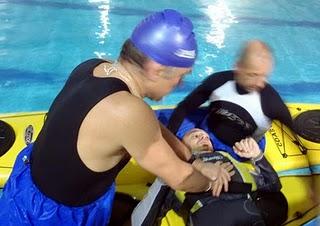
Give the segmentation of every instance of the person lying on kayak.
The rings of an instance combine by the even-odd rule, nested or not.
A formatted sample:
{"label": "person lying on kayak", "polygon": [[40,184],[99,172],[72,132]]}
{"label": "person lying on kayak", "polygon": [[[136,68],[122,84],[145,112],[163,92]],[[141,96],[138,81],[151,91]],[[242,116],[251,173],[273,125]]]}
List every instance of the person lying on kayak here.
{"label": "person lying on kayak", "polygon": [[[161,178],[172,188],[192,192],[206,191],[211,183],[210,175],[203,175],[187,162],[191,155],[188,150],[178,139],[159,123],[152,108],[142,99],[146,97],[155,100],[159,100],[173,90],[186,74],[191,72],[197,53],[197,47],[192,22],[176,10],[169,9],[158,12],[154,12],[143,20],[136,26],[131,35],[124,43],[118,60],[114,62],[101,59],[86,60],[75,68],[51,106],[42,129],[35,142],[27,147],[18,155],[12,172],[4,188],[0,203],[0,225],[108,225],[115,192],[115,178],[132,156],[140,166]],[[222,169],[219,174],[215,174],[216,183],[227,184],[230,179],[229,171]],[[204,169],[214,164],[204,163]]]}
{"label": "person lying on kayak", "polygon": [[[192,152],[194,161],[193,166],[201,168],[202,162],[212,162],[218,165],[230,163],[234,164],[235,173],[232,177],[229,186],[228,192],[223,192],[221,187],[212,184],[211,190],[216,196],[212,197],[209,192],[195,193],[180,193],[180,200],[184,199],[182,206],[190,212],[189,224],[196,226],[227,225],[279,225],[285,221],[287,217],[288,205],[285,197],[280,191],[282,186],[276,172],[264,156],[257,143],[253,138],[247,138],[235,143],[233,149],[239,156],[251,159],[253,167],[253,172],[249,172],[248,163],[241,163],[234,159],[227,153],[214,150],[208,134],[203,129],[195,128],[189,131],[184,135],[182,140]],[[164,189],[168,187],[159,179],[151,186],[147,196],[137,206],[132,215],[132,226],[138,226],[137,222],[144,226],[148,221],[149,225],[151,219],[155,221],[158,218],[165,215],[165,212],[153,212],[154,206],[159,205],[160,197],[167,196],[162,201],[160,210],[168,209],[171,206],[180,206],[176,204],[172,205],[175,201],[172,200],[172,194]]]}
{"label": "person lying on kayak", "polygon": [[176,107],[168,123],[168,128],[176,135],[184,119],[195,111],[199,106],[208,101],[209,105],[209,110],[208,114],[200,125],[195,126],[201,128],[209,132],[214,144],[215,148],[229,152],[233,157],[239,160],[244,160],[234,153],[232,147],[234,143],[249,136],[253,137],[259,144],[260,147],[263,151],[265,143],[261,139],[270,127],[272,120],[278,120],[286,125],[293,130],[293,126],[292,119],[287,107],[277,92],[267,81],[273,67],[273,57],[269,46],[265,43],[259,40],[249,40],[241,51],[234,70],[218,72],[214,73],[208,77],[186,97]]}
{"label": "person lying on kayak", "polygon": [[[241,157],[250,159],[255,169],[251,173],[252,177],[246,172],[248,167],[245,168],[230,156],[226,155],[222,152],[214,151],[208,134],[203,130],[196,128],[186,133],[182,141],[188,146],[197,160],[201,165],[202,161],[220,163],[231,161],[235,167],[235,174],[232,176],[228,193],[222,193],[218,198],[210,197],[206,193],[199,194],[187,193],[185,201],[187,206],[194,211],[190,216],[191,224],[199,226],[212,225],[212,221],[217,225],[280,225],[287,219],[287,203],[280,190],[282,186],[276,172],[264,156],[256,142],[253,138],[246,138],[236,143],[233,147],[234,152]],[[213,186],[213,193],[219,192],[219,187]],[[255,186],[250,188],[246,188],[247,184],[255,184]],[[198,210],[196,210],[198,204],[202,205]],[[242,184],[246,180],[246,184]],[[252,190],[257,191],[252,193]]]}

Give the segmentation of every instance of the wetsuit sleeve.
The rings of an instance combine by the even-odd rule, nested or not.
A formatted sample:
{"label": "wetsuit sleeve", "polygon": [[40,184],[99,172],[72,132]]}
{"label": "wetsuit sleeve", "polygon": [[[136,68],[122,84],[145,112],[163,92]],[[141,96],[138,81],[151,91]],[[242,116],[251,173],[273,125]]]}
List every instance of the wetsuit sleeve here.
{"label": "wetsuit sleeve", "polygon": [[179,128],[187,114],[191,113],[208,100],[212,92],[219,87],[229,80],[233,79],[233,75],[232,71],[226,71],[224,72],[214,73],[207,78],[196,88],[181,102],[178,105],[171,115],[167,128],[173,133],[176,134]]}
{"label": "wetsuit sleeve", "polygon": [[279,178],[277,174],[271,165],[264,156],[259,160],[255,162],[254,161],[255,170],[257,170],[253,174],[254,177],[257,185],[257,189],[261,191],[274,192],[279,191],[282,187]]}
{"label": "wetsuit sleeve", "polygon": [[267,84],[265,88],[261,93],[261,101],[262,107],[264,114],[273,120],[278,120],[284,124],[293,131],[295,131],[294,128],[292,118],[290,112],[278,93],[271,85]]}

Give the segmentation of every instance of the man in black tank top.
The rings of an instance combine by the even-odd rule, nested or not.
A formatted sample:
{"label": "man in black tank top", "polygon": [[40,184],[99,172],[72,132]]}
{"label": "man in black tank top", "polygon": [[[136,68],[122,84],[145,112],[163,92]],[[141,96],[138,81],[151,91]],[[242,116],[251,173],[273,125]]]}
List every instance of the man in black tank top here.
{"label": "man in black tank top", "polygon": [[[271,125],[271,120],[278,120],[292,129],[293,128],[291,116],[286,106],[279,95],[267,81],[269,75],[272,69],[272,54],[269,47],[263,42],[256,40],[252,40],[247,43],[241,53],[234,70],[218,72],[211,75],[207,78],[196,88],[181,102],[180,102],[170,118],[168,127],[173,133],[177,133],[184,119],[193,112],[201,105],[207,101],[209,102],[208,114],[201,124],[195,126],[205,129],[213,139],[213,142],[216,149],[228,151],[235,159],[242,160],[233,152],[232,147],[234,143],[248,136],[252,136],[257,142],[262,138]],[[176,134],[181,138],[184,134]],[[259,146],[263,150],[263,144]]]}
{"label": "man in black tank top", "polygon": [[[124,44],[117,62],[112,62],[99,59],[92,59],[82,63],[73,70],[65,85],[52,104],[43,127],[34,144],[29,145],[18,155],[11,175],[5,186],[0,202],[0,225],[107,225],[109,221],[115,189],[115,177],[132,156],[140,166],[165,180],[172,188],[192,192],[206,191],[210,183],[210,179],[194,169],[191,165],[182,160],[190,159],[190,154],[185,146],[158,122],[152,109],[143,100],[144,96],[157,101],[170,92],[192,68],[196,57],[197,47],[191,21],[176,11],[167,9],[148,16],[136,26],[131,36]],[[230,180],[230,175],[227,169],[221,168],[218,175],[223,184]],[[212,164],[204,164],[204,169]]]}

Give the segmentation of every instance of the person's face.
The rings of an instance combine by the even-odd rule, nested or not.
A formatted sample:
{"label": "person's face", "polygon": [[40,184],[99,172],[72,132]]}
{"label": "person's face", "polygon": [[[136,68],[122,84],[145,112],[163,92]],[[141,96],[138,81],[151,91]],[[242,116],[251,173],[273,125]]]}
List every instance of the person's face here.
{"label": "person's face", "polygon": [[268,58],[264,59],[260,59],[257,57],[251,57],[251,59],[248,59],[247,62],[242,64],[238,63],[237,65],[235,78],[238,84],[247,91],[249,92],[256,91],[260,91],[264,88],[267,81],[268,77],[272,70],[273,65],[272,64],[272,60]]}
{"label": "person's face", "polygon": [[201,129],[195,128],[186,133],[183,138],[182,141],[192,152],[196,152],[205,151],[211,152],[213,151],[213,147],[208,134],[203,130]]}
{"label": "person's face", "polygon": [[160,65],[156,65],[153,63],[154,68],[151,68],[149,71],[147,66],[146,69],[147,73],[149,73],[150,77],[153,82],[152,89],[148,96],[150,98],[157,101],[162,99],[162,98],[168,94],[179,84],[180,84],[183,78],[192,71],[192,68],[188,68],[168,67]]}

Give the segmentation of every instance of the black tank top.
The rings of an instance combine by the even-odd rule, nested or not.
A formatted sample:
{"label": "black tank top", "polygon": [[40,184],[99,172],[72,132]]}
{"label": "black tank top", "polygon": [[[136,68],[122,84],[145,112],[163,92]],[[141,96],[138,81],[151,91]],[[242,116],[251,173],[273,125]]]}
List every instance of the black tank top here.
{"label": "black tank top", "polygon": [[113,182],[116,176],[129,160],[129,155],[127,155],[114,167],[104,172],[95,172],[86,167],[78,155],[77,146],[77,139],[79,130],[82,122],[89,111],[100,101],[104,98],[116,92],[123,91],[129,91],[127,85],[122,81],[113,77],[105,78],[93,77],[93,68],[106,61],[98,59],[91,59],[77,66],[70,76],[65,85],[50,107],[45,123],[34,145],[31,161],[31,173],[34,181],[39,190],[52,199],[63,204],[70,206],[82,206],[90,203],[102,196]]}

